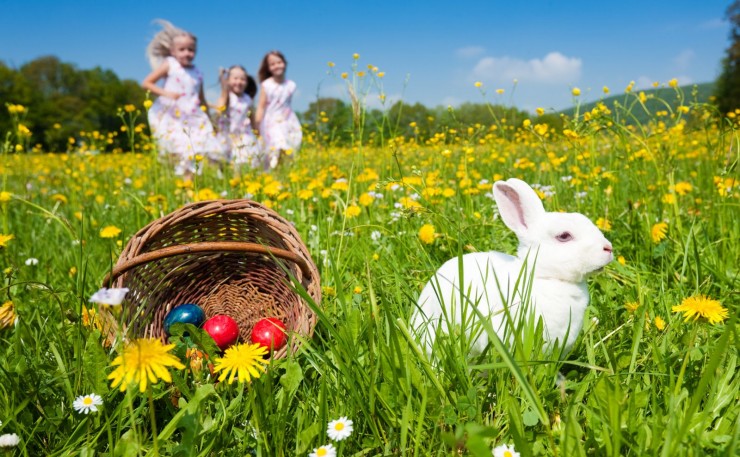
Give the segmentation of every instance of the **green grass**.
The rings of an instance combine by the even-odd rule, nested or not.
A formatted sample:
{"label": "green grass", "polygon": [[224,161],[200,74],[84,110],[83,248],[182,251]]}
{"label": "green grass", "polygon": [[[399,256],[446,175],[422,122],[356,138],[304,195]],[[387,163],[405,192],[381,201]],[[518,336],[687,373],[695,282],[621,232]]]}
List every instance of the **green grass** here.
{"label": "green grass", "polygon": [[[327,148],[310,137],[296,161],[268,176],[250,171],[221,178],[211,166],[188,188],[152,156],[127,154],[1,155],[2,186],[12,197],[0,204],[0,234],[15,235],[0,252],[2,302],[13,300],[18,323],[0,330],[0,434],[17,433],[21,443],[11,452],[20,455],[305,455],[328,441],[327,422],[345,415],[355,423],[353,435],[336,445],[340,455],[491,455],[491,448],[509,442],[524,456],[737,455],[740,437],[737,314],[740,247],[738,160],[740,138],[735,120],[719,122],[697,104],[690,111],[699,120],[694,129],[683,128],[683,114],[675,112],[637,128],[618,122],[631,116],[623,111],[576,118],[566,125],[573,134],[538,133],[535,125],[500,138],[495,132],[459,129],[422,144],[406,137],[381,147]],[[320,270],[323,289],[322,303],[308,303],[319,316],[314,334],[296,354],[271,364],[261,377],[248,384],[215,383],[207,370],[172,370],[173,383],[158,382],[149,394],[111,390],[107,376],[120,347],[106,347],[100,331],[83,325],[82,312],[130,236],[148,222],[210,192],[236,198],[247,196],[266,203],[295,224]],[[454,334],[437,342],[438,360],[430,364],[408,324],[422,286],[445,260],[466,252],[490,250],[514,252],[516,239],[499,220],[489,194],[493,180],[517,176],[531,183],[552,186],[554,194],[544,199],[547,210],[577,211],[611,226],[605,233],[622,259],[589,281],[591,300],[582,334],[566,357],[543,354],[537,325],[529,323],[517,330],[520,343],[508,348],[490,333],[489,350],[474,358],[465,354],[465,335]],[[699,293],[720,301],[730,314],[723,324],[685,320],[671,308]],[[71,408],[75,397],[94,392],[105,400],[98,414],[80,415]],[[416,235],[423,224],[433,224],[437,235],[430,245]],[[656,242],[650,237],[653,225],[667,222],[667,238]],[[123,230],[118,238],[102,239],[99,231],[110,224]],[[692,190],[681,195],[674,185],[688,181]],[[355,204],[361,208],[358,216],[345,211]],[[663,329],[655,327],[658,316],[667,323]],[[371,203],[362,195],[377,192]],[[32,256],[39,264],[25,265]]]}

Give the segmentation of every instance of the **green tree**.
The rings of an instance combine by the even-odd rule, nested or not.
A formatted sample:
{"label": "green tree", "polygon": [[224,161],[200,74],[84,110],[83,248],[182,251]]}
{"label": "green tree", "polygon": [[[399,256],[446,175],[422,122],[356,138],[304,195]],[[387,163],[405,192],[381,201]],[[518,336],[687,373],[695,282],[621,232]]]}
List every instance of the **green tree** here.
{"label": "green tree", "polygon": [[347,144],[351,141],[352,119],[352,111],[350,105],[337,98],[319,98],[315,101],[310,103],[306,111],[300,116],[305,129],[309,132],[315,133],[317,144]]}
{"label": "green tree", "polygon": [[[127,80],[121,81],[114,72],[97,67],[89,70],[79,70],[74,65],[62,62],[56,56],[44,56],[22,65],[19,69],[13,69],[0,62],[0,99],[8,103],[24,105],[28,110],[25,124],[32,132],[31,145],[40,144],[46,151],[65,151],[67,147],[67,138],[78,137],[82,131],[118,132],[122,123],[117,113],[121,107],[131,104],[141,109],[145,94],[136,81]],[[0,109],[0,134],[4,136],[10,127],[10,119],[7,111],[3,105]],[[125,138],[114,138],[114,145],[128,149]],[[143,115],[139,121],[146,123]]]}
{"label": "green tree", "polygon": [[725,114],[735,109],[740,107],[740,0],[736,0],[727,8],[726,15],[731,24],[730,38],[731,42],[722,63],[722,72],[717,81],[716,95],[717,99],[717,105],[721,113]]}

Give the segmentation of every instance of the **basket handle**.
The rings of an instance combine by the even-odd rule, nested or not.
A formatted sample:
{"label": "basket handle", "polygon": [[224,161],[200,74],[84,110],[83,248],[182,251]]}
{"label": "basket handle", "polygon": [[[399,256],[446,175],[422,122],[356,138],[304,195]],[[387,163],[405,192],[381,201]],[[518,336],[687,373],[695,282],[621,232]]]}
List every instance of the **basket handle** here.
{"label": "basket handle", "polygon": [[306,261],[295,253],[284,249],[270,247],[255,243],[227,241],[218,242],[204,242],[165,247],[157,250],[140,254],[116,267],[103,279],[103,284],[109,288],[114,279],[133,268],[148,262],[174,256],[193,253],[228,251],[270,255],[293,262],[299,267],[304,277],[311,277],[311,271]]}

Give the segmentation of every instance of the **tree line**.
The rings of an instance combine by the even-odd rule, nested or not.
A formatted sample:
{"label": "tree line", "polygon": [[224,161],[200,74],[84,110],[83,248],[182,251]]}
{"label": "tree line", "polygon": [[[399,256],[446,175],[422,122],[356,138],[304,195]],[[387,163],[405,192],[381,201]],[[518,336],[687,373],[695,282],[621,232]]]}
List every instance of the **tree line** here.
{"label": "tree line", "polygon": [[[123,123],[117,111],[129,103],[141,107],[146,95],[137,82],[132,80],[121,80],[113,71],[100,68],[81,70],[72,64],[63,62],[53,56],[44,56],[13,69],[0,61],[0,99],[5,104],[20,105],[26,108],[20,117],[22,124],[31,132],[30,145],[40,145],[44,151],[67,151],[69,138],[79,138],[80,132],[119,132]],[[0,105],[0,141],[4,141],[8,132],[14,128],[9,110]],[[125,146],[127,140],[123,134],[113,138],[113,145]]]}

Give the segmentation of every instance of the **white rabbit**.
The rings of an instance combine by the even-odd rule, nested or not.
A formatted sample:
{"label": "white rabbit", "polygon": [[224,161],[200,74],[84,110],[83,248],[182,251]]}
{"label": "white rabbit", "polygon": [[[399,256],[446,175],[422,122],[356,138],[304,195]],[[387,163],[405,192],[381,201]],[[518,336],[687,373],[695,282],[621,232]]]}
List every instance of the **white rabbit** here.
{"label": "white rabbit", "polygon": [[[448,326],[460,326],[469,336],[471,331],[470,322],[478,319],[471,307],[476,306],[482,315],[489,320],[500,339],[505,340],[506,306],[514,322],[518,322],[525,277],[530,278],[532,311],[535,318],[542,317],[545,339],[550,345],[557,340],[569,351],[582,328],[584,313],[589,301],[586,278],[589,274],[601,269],[613,260],[612,245],[588,218],[578,213],[546,212],[540,199],[532,188],[523,181],[513,178],[506,181],[497,181],[492,189],[503,222],[517,235],[519,242],[517,257],[498,252],[485,252],[468,254],[451,259],[443,264],[423,289],[418,300],[418,306],[411,319],[411,328],[418,334],[429,355],[438,330],[448,333]],[[481,331],[472,343],[471,353],[480,353],[488,343],[487,335]],[[518,290],[513,289],[519,277]]]}

